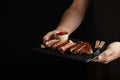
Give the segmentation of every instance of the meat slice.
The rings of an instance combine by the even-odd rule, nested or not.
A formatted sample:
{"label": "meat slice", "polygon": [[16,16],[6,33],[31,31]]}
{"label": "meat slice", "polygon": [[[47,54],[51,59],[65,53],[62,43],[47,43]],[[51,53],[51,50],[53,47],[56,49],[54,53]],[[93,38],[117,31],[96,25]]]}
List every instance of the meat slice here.
{"label": "meat slice", "polygon": [[59,48],[60,48],[65,45],[69,43],[69,40],[68,40],[64,42],[56,48],[59,50]]}
{"label": "meat slice", "polygon": [[90,44],[88,45],[84,48],[84,51],[88,54],[93,54],[93,51]]}
{"label": "meat slice", "polygon": [[85,48],[86,46],[87,45],[83,44],[77,48],[75,52],[77,54],[82,54],[83,49],[85,52]]}
{"label": "meat slice", "polygon": [[72,53],[75,49],[77,45],[78,47],[78,44],[76,44],[72,46],[69,48],[70,53],[71,51]]}
{"label": "meat slice", "polygon": [[50,40],[46,42],[45,43],[46,46],[49,47],[50,47],[54,44],[60,40],[55,39],[51,39],[53,40]]}
{"label": "meat slice", "polygon": [[63,54],[67,51],[71,52],[71,54],[81,54],[79,55],[84,54],[92,54],[93,53],[92,48],[90,44],[91,43],[80,41],[79,41],[76,43],[71,40],[68,40],[64,41],[56,39],[51,39],[53,40],[50,40],[44,43],[47,47],[53,49],[57,50],[61,53]]}
{"label": "meat slice", "polygon": [[73,53],[76,54],[78,54],[78,51],[77,53],[78,49],[80,49],[84,48],[84,44],[85,43],[81,42],[77,44],[79,45],[74,49]]}
{"label": "meat slice", "polygon": [[91,46],[88,42],[78,41],[79,42],[71,47],[69,48],[71,49],[69,49],[72,54],[81,54],[85,53],[88,54],[92,54],[93,52]]}
{"label": "meat slice", "polygon": [[70,48],[72,46],[76,44],[77,43],[72,42],[74,41],[69,40],[67,43],[59,47],[58,49],[63,55],[64,53],[64,52]]}
{"label": "meat slice", "polygon": [[93,52],[91,46],[88,42],[84,42],[84,44],[76,50],[76,53],[79,54],[84,54],[82,53],[88,54],[92,54]]}

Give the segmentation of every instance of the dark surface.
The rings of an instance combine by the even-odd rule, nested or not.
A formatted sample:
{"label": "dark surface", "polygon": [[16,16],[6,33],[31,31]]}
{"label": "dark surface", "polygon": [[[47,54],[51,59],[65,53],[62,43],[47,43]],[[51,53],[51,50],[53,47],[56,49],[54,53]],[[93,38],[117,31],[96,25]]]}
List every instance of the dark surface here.
{"label": "dark surface", "polygon": [[[45,54],[57,56],[62,57],[69,59],[70,59],[82,62],[89,62],[101,54],[101,52],[105,50],[107,46],[106,44],[101,48],[94,48],[95,44],[95,41],[89,42],[89,44],[90,44],[93,51],[94,52],[90,55],[86,53],[82,53],[82,55],[75,55],[70,52],[67,51],[63,54],[61,54],[58,50],[54,50],[49,48],[41,48],[41,44],[43,44],[42,40],[39,40],[39,43],[34,46],[33,51],[35,51],[39,53],[44,53]],[[73,42],[77,42],[80,40],[78,39],[74,39],[69,36],[69,39],[73,41]],[[37,55],[39,54],[34,54],[33,52],[33,55]]]}
{"label": "dark surface", "polygon": [[1,0],[0,3],[0,18],[2,16],[3,17],[8,16],[8,0],[3,1]]}
{"label": "dark surface", "polygon": [[[89,62],[95,58],[100,55],[101,51],[101,48],[96,49],[93,54],[90,55],[86,53],[84,53],[81,55],[76,55],[69,53],[71,52],[66,52],[63,54],[62,54],[58,51],[50,49],[44,48],[45,49],[41,48],[39,47],[41,46],[33,48],[34,51],[43,52],[41,53],[49,54],[61,57],[68,58],[74,60],[76,60],[82,62]],[[33,55],[34,55],[34,54],[33,53]]]}

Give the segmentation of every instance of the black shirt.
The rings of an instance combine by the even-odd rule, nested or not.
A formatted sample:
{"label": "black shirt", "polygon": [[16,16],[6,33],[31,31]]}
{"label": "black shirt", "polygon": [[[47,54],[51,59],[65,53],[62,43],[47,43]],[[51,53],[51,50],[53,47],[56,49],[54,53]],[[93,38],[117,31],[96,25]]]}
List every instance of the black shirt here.
{"label": "black shirt", "polygon": [[93,5],[93,26],[91,26],[92,28],[92,38],[94,39],[98,39],[108,41],[106,42],[120,41],[120,0],[94,0]]}
{"label": "black shirt", "polygon": [[[92,38],[90,39],[94,40],[98,39],[100,40],[104,40],[109,43],[116,41],[120,41],[120,0],[92,0],[92,9],[93,11],[91,16],[92,16],[91,20],[92,20],[91,32]],[[92,62],[87,64],[87,73],[86,71],[87,75],[87,79],[90,80],[103,80],[105,79],[120,80],[120,59],[117,59],[107,64],[97,63],[92,63]]]}

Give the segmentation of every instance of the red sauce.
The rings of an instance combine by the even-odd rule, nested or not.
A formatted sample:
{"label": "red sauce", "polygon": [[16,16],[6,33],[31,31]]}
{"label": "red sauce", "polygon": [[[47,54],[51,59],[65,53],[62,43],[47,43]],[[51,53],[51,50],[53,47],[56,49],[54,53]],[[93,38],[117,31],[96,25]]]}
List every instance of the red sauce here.
{"label": "red sauce", "polygon": [[59,35],[59,36],[67,34],[67,32],[60,32],[55,35]]}

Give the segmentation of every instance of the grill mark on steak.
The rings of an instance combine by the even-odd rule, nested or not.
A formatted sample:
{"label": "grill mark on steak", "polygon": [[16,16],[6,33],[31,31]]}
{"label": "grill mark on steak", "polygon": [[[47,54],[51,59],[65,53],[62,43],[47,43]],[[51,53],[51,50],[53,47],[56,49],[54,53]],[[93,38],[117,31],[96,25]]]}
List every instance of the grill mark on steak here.
{"label": "grill mark on steak", "polygon": [[76,44],[72,41],[70,39],[69,42],[64,45],[60,47],[59,46],[59,50],[63,55],[65,51],[69,50],[70,47]]}
{"label": "grill mark on steak", "polygon": [[81,47],[85,44],[82,42],[81,43],[77,43],[79,44],[75,49],[73,53],[75,54],[79,54],[77,52],[78,49],[82,49],[84,47]]}
{"label": "grill mark on steak", "polygon": [[84,53],[88,54],[92,54],[92,49],[90,44],[86,42],[84,43],[86,44],[84,44],[82,49],[79,50],[78,48],[78,53],[81,54],[86,54]]}
{"label": "grill mark on steak", "polygon": [[51,48],[54,49],[58,49],[56,48],[65,42],[59,40],[59,41],[52,45]]}
{"label": "grill mark on steak", "polygon": [[62,46],[63,46],[69,43],[69,40],[64,42],[56,48],[59,50]]}
{"label": "grill mark on steak", "polygon": [[76,50],[76,54],[82,54],[82,51],[85,49],[86,45],[84,44],[82,45]]}
{"label": "grill mark on steak", "polygon": [[92,48],[90,44],[91,43],[80,41],[79,41],[76,43],[71,40],[63,41],[57,39],[53,39],[51,40],[50,40],[44,43],[47,47],[53,49],[57,50],[61,53],[63,54],[67,51],[71,52],[71,54],[81,54],[79,55],[84,54],[92,54],[93,52]]}
{"label": "grill mark on steak", "polygon": [[74,53],[75,49],[81,44],[77,44],[71,48],[70,51],[72,53]]}

